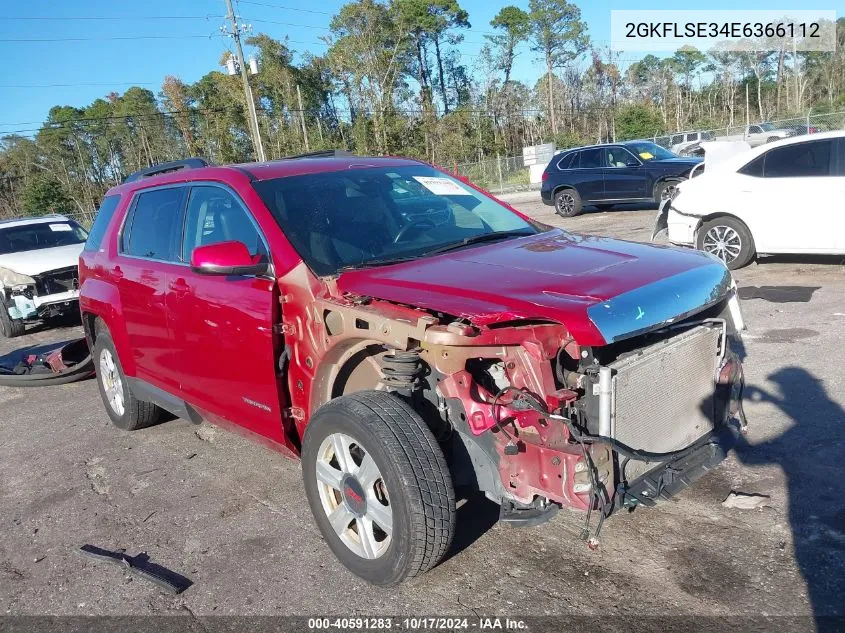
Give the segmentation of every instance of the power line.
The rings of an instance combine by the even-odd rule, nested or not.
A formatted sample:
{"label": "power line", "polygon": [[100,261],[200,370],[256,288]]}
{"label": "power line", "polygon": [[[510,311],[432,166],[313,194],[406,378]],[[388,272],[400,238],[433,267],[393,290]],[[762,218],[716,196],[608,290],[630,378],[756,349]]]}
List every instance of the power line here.
{"label": "power line", "polygon": [[294,7],[287,5],[283,5],[260,2],[256,2],[251,0],[238,0],[238,4],[246,4],[280,9],[307,13],[334,16],[335,14],[330,12]]}
{"label": "power line", "polygon": [[21,43],[71,42],[80,41],[103,41],[126,40],[152,40],[200,38],[209,39],[217,34],[201,35],[190,35],[159,35],[137,36],[117,36],[95,37],[44,38],[0,38],[0,42]]}
{"label": "power line", "polygon": [[6,16],[0,17],[0,21],[64,21],[87,20],[107,21],[124,20],[170,20],[193,19],[212,19],[226,17],[222,15],[207,14],[205,15],[179,16],[76,16]]}
{"label": "power line", "polygon": [[73,87],[80,86],[85,86],[104,87],[126,85],[132,86],[153,85],[160,85],[161,82],[130,82],[117,81],[113,82],[98,82],[88,83],[84,82],[78,83],[62,83],[40,84],[0,84],[0,88],[9,88],[13,89],[18,88],[22,89],[33,88]]}

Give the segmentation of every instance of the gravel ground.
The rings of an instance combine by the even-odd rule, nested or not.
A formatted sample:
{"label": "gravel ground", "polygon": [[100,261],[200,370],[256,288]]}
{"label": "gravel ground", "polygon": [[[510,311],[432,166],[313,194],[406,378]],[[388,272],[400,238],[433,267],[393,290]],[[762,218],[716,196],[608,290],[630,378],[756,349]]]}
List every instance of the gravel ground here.
{"label": "gravel ground", "polygon": [[[841,486],[845,470],[845,373],[841,343],[845,335],[845,269],[840,258],[765,258],[735,275],[740,287],[797,286],[814,288],[809,302],[777,302],[758,298],[745,300],[749,433],[746,444],[674,501],[653,509],[615,515],[605,526],[600,550],[591,553],[577,538],[583,516],[566,512],[539,528],[517,530],[496,524],[497,508],[485,501],[471,500],[459,509],[459,534],[451,557],[423,577],[396,589],[368,587],[344,570],[321,540],[305,502],[298,464],[231,433],[178,420],[132,434],[111,428],[94,381],[37,390],[0,389],[0,613],[76,615],[185,614],[205,615],[494,614],[599,615],[603,614],[793,616],[845,613],[845,506]],[[561,222],[531,194],[522,194],[513,203],[538,219],[576,231],[648,241],[655,212],[647,209],[594,212]],[[84,543],[148,553],[152,560],[189,576],[195,584],[180,596],[171,596],[110,566],[77,556],[74,550]],[[36,330],[17,340],[0,340],[0,353],[79,336],[79,327]],[[770,495],[770,505],[759,510],[726,509],[721,504],[731,490]],[[813,629],[810,619],[793,620],[790,627]]]}

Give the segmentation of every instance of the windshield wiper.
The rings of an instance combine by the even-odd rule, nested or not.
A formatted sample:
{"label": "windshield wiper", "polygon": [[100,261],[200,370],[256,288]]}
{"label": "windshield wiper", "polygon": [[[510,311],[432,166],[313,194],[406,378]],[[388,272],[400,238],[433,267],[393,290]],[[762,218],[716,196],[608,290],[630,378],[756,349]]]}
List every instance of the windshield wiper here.
{"label": "windshield wiper", "polygon": [[374,267],[391,265],[419,259],[432,255],[462,248],[469,245],[521,236],[533,235],[533,232],[526,232],[526,229],[519,229],[510,231],[503,231],[481,234],[466,238],[460,242],[451,244],[411,256],[403,256],[391,258],[375,259],[347,265],[341,267],[337,271],[353,270]]}
{"label": "windshield wiper", "polygon": [[425,253],[426,256],[450,251],[459,249],[470,245],[510,238],[511,237],[533,235],[533,232],[526,232],[526,229],[517,229],[519,230],[503,231],[481,234],[466,238],[460,242],[440,247]]}
{"label": "windshield wiper", "polygon": [[347,270],[353,270],[365,268],[391,265],[414,260],[419,258],[419,254],[414,256],[406,256],[391,258],[376,259],[345,265],[338,269],[339,272]]}

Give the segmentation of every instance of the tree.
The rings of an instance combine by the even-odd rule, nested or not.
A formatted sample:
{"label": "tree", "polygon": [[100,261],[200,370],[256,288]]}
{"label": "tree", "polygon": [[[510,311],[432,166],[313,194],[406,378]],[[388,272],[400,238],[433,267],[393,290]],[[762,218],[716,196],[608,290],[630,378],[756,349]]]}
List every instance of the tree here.
{"label": "tree", "polygon": [[616,132],[619,139],[626,140],[654,137],[663,132],[663,122],[659,113],[649,106],[640,104],[633,104],[621,107],[615,119]]}
{"label": "tree", "polygon": [[74,211],[74,204],[59,181],[49,176],[41,176],[31,180],[21,191],[21,202],[23,211],[30,215],[43,215],[53,213],[65,214]]}
{"label": "tree", "polygon": [[557,126],[555,114],[553,80],[554,68],[567,64],[585,51],[588,45],[587,26],[581,19],[580,9],[566,0],[529,0],[530,17],[533,35],[533,50],[542,54],[545,60],[548,85],[548,106],[552,134],[557,134]]}
{"label": "tree", "polygon": [[402,26],[394,9],[370,0],[359,0],[343,6],[330,23],[333,39],[327,55],[330,64],[335,71],[346,78],[350,101],[357,101],[369,109],[372,119],[377,151],[384,153],[388,151],[388,141],[386,125],[386,113],[393,108],[393,99],[398,80],[407,64],[407,41],[402,36]]}
{"label": "tree", "polygon": [[515,49],[517,45],[527,40],[531,31],[531,19],[528,13],[517,7],[510,5],[501,9],[490,23],[493,28],[503,31],[501,34],[484,36],[497,47],[500,61],[504,73],[503,90],[507,89],[516,53]]}
{"label": "tree", "polygon": [[[457,28],[469,28],[468,13],[462,9],[456,0],[394,0],[399,22],[409,35],[415,50],[417,77],[424,91],[423,98],[428,100],[430,105],[431,76],[427,56],[427,47],[429,43],[434,46],[438,75],[438,84],[444,108],[444,113],[448,114],[450,105],[446,82],[446,74],[444,68],[444,52],[441,48],[450,30]],[[461,40],[459,36],[454,36],[451,41],[455,43]]]}

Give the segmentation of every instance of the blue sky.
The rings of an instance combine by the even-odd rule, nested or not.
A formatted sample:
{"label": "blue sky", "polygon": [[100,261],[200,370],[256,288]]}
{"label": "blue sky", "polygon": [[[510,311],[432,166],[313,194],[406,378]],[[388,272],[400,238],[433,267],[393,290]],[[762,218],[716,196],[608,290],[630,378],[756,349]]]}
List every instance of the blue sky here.
{"label": "blue sky", "polygon": [[[6,0],[0,10],[0,59],[4,68],[0,76],[0,135],[11,132],[32,133],[53,105],[83,106],[113,90],[121,92],[131,85],[140,85],[157,92],[165,75],[174,74],[191,83],[216,66],[221,54],[231,46],[230,39],[218,35],[225,11],[225,0],[147,0],[142,3],[111,0]],[[326,50],[320,41],[333,14],[344,4],[343,0],[320,0],[308,3],[297,0],[239,0],[235,11],[256,30],[280,39],[288,36],[293,50],[320,53]],[[610,9],[740,8],[745,9],[772,9],[772,4],[764,0],[721,0],[694,1],[681,5],[675,0],[577,1],[594,41],[605,46],[609,43]],[[528,0],[460,0],[469,14],[472,27],[460,49],[471,67],[491,28],[489,22],[502,6],[512,3],[527,9]],[[542,65],[524,44],[513,73],[516,79],[536,79]],[[172,38],[107,40],[101,38],[131,38],[145,36],[178,36]],[[95,41],[55,41],[62,38],[99,38]],[[813,6],[817,8],[836,8],[830,0]],[[638,58],[640,54],[622,54],[623,61]],[[139,19],[164,16],[168,19]]]}

